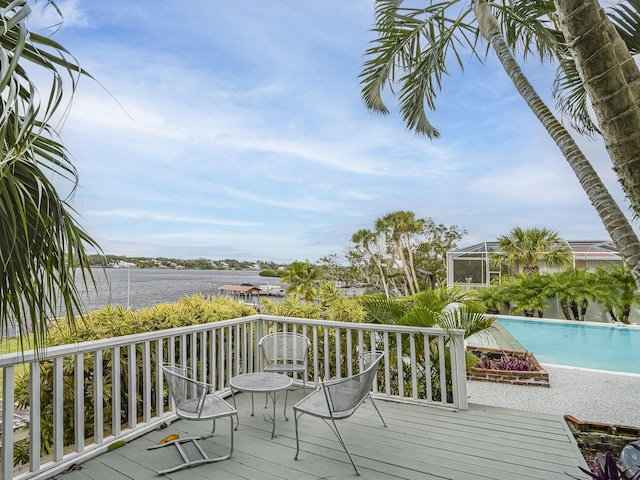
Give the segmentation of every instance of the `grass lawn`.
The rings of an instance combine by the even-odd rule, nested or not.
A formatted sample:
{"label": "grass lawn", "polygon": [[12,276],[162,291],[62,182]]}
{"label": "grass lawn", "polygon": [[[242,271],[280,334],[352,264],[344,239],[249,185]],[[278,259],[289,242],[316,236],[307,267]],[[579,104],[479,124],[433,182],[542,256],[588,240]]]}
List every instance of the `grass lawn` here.
{"label": "grass lawn", "polygon": [[[16,338],[12,338],[8,339],[3,339],[0,343],[0,355],[5,354],[21,351],[20,339]],[[32,335],[28,335],[22,339],[24,350],[31,350],[33,343]],[[15,374],[21,374],[27,367],[24,365],[17,365],[15,368]],[[0,380],[0,398],[2,398],[2,383]],[[1,376],[2,369],[0,369],[0,374]]]}

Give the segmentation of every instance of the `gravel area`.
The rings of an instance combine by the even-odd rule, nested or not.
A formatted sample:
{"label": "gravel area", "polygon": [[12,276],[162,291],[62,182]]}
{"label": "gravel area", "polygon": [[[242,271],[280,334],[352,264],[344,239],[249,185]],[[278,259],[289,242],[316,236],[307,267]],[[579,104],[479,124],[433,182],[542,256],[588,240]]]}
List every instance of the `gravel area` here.
{"label": "gravel area", "polygon": [[524,386],[476,381],[468,381],[468,394],[470,403],[481,404],[544,413],[564,415],[569,414],[581,421],[593,422],[640,427],[640,375],[613,373],[543,364],[543,368],[549,373],[550,387]]}

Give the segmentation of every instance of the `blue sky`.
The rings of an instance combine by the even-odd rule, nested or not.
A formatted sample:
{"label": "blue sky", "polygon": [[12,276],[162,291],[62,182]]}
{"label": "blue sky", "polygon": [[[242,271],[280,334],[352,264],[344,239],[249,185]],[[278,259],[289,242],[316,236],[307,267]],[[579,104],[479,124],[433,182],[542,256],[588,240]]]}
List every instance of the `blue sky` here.
{"label": "blue sky", "polygon": [[[385,98],[393,114],[383,118],[367,111],[361,99],[358,76],[372,33],[374,6],[373,0],[272,1],[129,1],[58,1],[66,22],[53,38],[65,46],[100,83],[82,79],[61,135],[80,173],[80,185],[72,203],[82,224],[108,254],[158,257],[291,261],[316,260],[331,253],[342,254],[356,230],[373,227],[376,218],[397,210],[409,210],[447,225],[458,225],[468,231],[460,246],[497,238],[517,226],[549,227],[568,240],[609,238],[572,171],[492,57],[482,66],[469,57],[464,73],[452,68],[431,119],[443,135],[433,142],[407,131],[396,113],[397,100],[389,94]],[[601,142],[580,140],[581,146],[623,208],[629,211]],[[532,62],[524,70],[544,97],[549,98],[553,69]]]}

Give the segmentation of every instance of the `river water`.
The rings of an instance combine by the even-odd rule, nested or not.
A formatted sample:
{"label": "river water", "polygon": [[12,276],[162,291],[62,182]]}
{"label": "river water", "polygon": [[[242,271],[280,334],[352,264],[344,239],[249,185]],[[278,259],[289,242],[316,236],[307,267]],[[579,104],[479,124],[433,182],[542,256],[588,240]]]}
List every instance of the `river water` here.
{"label": "river water", "polygon": [[103,308],[108,304],[129,307],[133,310],[152,306],[160,303],[175,302],[186,296],[200,293],[206,296],[218,294],[218,287],[228,284],[233,285],[247,283],[257,286],[269,284],[274,285],[280,285],[279,278],[262,277],[255,271],[146,269],[111,268],[105,270],[106,274],[100,269],[93,270],[97,285],[97,292],[91,287],[88,295],[81,286],[85,312]]}

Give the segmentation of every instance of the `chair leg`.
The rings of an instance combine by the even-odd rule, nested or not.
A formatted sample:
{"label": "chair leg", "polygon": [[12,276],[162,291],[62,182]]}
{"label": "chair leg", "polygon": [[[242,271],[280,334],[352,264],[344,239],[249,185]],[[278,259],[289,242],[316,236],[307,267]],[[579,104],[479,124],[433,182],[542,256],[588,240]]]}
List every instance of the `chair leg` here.
{"label": "chair leg", "polygon": [[[158,475],[163,475],[177,471],[186,468],[192,467],[203,464],[221,461],[230,458],[234,450],[234,428],[233,415],[229,415],[231,436],[230,437],[230,449],[227,455],[216,457],[209,457],[201,446],[197,441],[210,437],[212,434],[202,437],[189,437],[175,440],[159,445],[149,446],[148,450],[161,448],[172,445],[176,447],[183,460],[183,463],[174,467],[164,470],[158,471]],[[182,443],[192,442],[195,447],[202,458],[195,460],[191,460],[182,446]],[[215,431],[215,419],[213,429]]]}
{"label": "chair leg", "polygon": [[298,424],[298,420],[299,418],[303,413],[298,414],[294,408],[295,433],[296,435],[296,453],[294,457],[294,461],[298,459],[299,451],[299,441]]}
{"label": "chair leg", "polygon": [[326,419],[323,419],[335,434],[343,448],[347,454],[352,465],[355,471],[356,475],[361,476],[350,453],[345,442],[344,441],[340,433],[334,420],[330,418],[331,422],[330,424]]}
{"label": "chair leg", "polygon": [[371,402],[379,416],[385,428],[387,425],[382,416],[370,393],[368,394],[369,398],[371,401]]}

